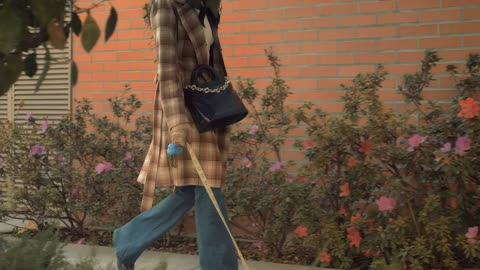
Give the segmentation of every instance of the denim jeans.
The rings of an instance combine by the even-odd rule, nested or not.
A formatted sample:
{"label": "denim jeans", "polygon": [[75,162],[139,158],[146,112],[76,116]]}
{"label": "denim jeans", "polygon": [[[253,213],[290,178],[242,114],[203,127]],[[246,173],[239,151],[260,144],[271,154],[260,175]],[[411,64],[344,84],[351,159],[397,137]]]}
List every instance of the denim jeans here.
{"label": "denim jeans", "polygon": [[[115,250],[117,256],[124,265],[129,267],[133,266],[144,250],[168,231],[173,226],[195,205],[195,219],[197,231],[197,239],[201,270],[238,270],[238,264],[234,246],[204,187],[202,186],[184,186],[182,187],[177,187],[174,192],[151,209],[140,214],[123,226],[115,230],[113,237]],[[220,188],[212,188],[216,198],[225,217],[228,219],[226,209],[220,192]]]}

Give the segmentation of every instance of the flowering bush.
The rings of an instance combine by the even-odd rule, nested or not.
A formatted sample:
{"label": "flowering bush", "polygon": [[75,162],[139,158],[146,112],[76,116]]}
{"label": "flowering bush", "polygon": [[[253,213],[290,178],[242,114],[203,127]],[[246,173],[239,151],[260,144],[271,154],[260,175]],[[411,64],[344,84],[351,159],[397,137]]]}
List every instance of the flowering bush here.
{"label": "flowering bush", "polygon": [[[285,107],[285,100],[289,94],[289,88],[280,77],[280,67],[277,58],[269,51],[268,56],[275,73],[274,77],[270,85],[262,92],[256,88],[253,81],[239,82],[240,95],[249,107],[250,111],[249,118],[252,124],[245,130],[239,129],[232,137],[232,157],[227,174],[227,180],[224,190],[226,202],[233,216],[240,216],[248,219],[253,226],[244,229],[260,240],[255,246],[276,257],[280,257],[284,254],[288,236],[296,227],[295,217],[298,210],[307,207],[305,203],[311,184],[306,182],[304,178],[287,174],[288,169],[292,167],[294,163],[283,158],[282,148],[285,144],[289,131],[296,126],[292,124],[293,112]],[[236,226],[242,225],[234,222]]]}
{"label": "flowering bush", "polygon": [[99,225],[118,225],[127,221],[137,214],[141,197],[141,186],[135,181],[150,141],[152,128],[149,119],[140,116],[133,124],[132,116],[142,105],[135,96],[110,99],[114,117],[100,117],[92,113],[92,108],[89,100],[83,100],[78,103],[73,116],[67,116],[54,126],[47,120],[40,121],[31,114],[26,115],[27,124],[17,124],[7,123],[2,125],[0,135],[1,170],[8,181],[6,215],[12,215],[14,211],[20,211],[39,225],[50,219],[60,220],[73,235],[83,236],[86,222],[95,222]]}
{"label": "flowering bush", "polygon": [[468,60],[464,77],[452,66],[447,67],[457,82],[458,94],[449,106],[424,100],[423,89],[429,86],[433,78],[431,71],[440,59],[435,52],[427,51],[419,73],[404,76],[403,86],[398,91],[406,97],[408,112],[400,114],[386,109],[379,99],[378,93],[387,73],[380,65],[375,72],[357,75],[352,86],[344,86],[344,114],[338,117],[330,116],[308,104],[299,109],[296,115],[298,122],[307,125],[307,132],[311,139],[307,142],[298,142],[296,146],[304,148],[306,144],[310,145],[304,154],[309,162],[299,171],[313,181],[313,185],[308,198],[309,211],[300,211],[297,224],[305,228],[296,234],[302,237],[304,245],[317,248],[319,252],[318,262],[323,266],[347,269],[358,267],[365,269],[428,269],[458,269],[462,267],[480,264],[480,242],[478,238],[478,227],[480,223],[480,111],[477,100],[480,83],[480,57],[473,53]]}

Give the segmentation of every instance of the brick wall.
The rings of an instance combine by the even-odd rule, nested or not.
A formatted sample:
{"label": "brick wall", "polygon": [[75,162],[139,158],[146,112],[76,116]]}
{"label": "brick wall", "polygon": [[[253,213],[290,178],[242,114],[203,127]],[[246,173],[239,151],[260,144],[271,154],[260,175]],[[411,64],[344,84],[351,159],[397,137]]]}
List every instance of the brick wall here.
{"label": "brick wall", "polygon": [[[439,78],[426,92],[427,98],[447,102],[452,94],[453,82],[444,71],[446,64],[463,64],[469,52],[479,52],[480,45],[480,0],[255,0],[223,0],[223,14],[221,27],[222,39],[226,61],[232,77],[239,76],[256,79],[258,87],[265,85],[272,72],[264,55],[264,49],[271,46],[283,64],[282,74],[294,92],[289,102],[293,104],[306,100],[312,101],[328,112],[339,112],[341,108],[340,97],[342,93],[340,83],[347,83],[359,72],[373,70],[376,63],[383,63],[390,74],[380,95],[391,107],[402,108],[401,97],[394,92],[404,73],[415,72],[425,49],[432,48],[437,49],[444,60],[435,70]],[[118,96],[122,92],[123,84],[130,83],[133,91],[145,101],[145,114],[152,110],[154,66],[154,55],[150,35],[142,19],[142,1],[117,0],[112,3],[118,10],[120,21],[113,39],[107,43],[100,42],[91,54],[85,54],[77,39],[74,45],[74,57],[80,68],[80,81],[74,90],[74,98],[88,97],[94,100],[95,109],[105,112],[108,97]],[[109,6],[93,10],[93,14],[103,28]],[[303,158],[291,154],[290,158]]]}

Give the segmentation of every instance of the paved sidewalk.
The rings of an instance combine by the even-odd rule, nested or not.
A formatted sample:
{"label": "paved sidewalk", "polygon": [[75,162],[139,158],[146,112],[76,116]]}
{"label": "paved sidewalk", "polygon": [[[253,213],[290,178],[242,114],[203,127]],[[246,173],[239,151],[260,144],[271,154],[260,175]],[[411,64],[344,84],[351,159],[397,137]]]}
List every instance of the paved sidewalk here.
{"label": "paved sidewalk", "polygon": [[[152,270],[159,265],[160,262],[164,261],[168,263],[167,270],[201,270],[198,267],[198,256],[177,254],[152,251],[145,251],[135,265],[137,270]],[[92,246],[73,244],[69,244],[65,249],[65,255],[68,260],[73,263],[80,262],[83,258],[92,257],[98,262],[99,267],[108,267],[114,265],[115,260],[113,248],[107,247]],[[321,270],[321,268],[311,267],[305,267],[301,266],[269,263],[253,261],[248,261],[248,264],[251,270]]]}
{"label": "paved sidewalk", "polygon": [[[198,256],[151,251],[145,251],[136,263],[136,270],[154,270],[163,261],[167,262],[168,264],[167,270],[201,270],[198,266]],[[110,247],[104,247],[74,244],[70,244],[65,247],[65,257],[72,263],[77,263],[92,256],[99,268],[111,269],[115,269],[115,260],[114,249]],[[248,264],[251,270],[320,270],[323,268],[308,267],[293,265],[278,264],[253,261],[248,261]],[[22,220],[8,220],[9,225],[0,222],[0,233],[6,234],[11,233],[15,226],[22,226]]]}

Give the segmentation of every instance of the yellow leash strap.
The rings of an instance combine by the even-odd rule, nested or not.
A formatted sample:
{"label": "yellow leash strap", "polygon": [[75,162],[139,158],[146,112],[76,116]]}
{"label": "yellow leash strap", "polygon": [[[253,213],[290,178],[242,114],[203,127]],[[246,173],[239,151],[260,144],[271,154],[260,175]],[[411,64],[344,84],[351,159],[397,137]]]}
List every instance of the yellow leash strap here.
{"label": "yellow leash strap", "polygon": [[191,157],[194,166],[206,190],[208,195],[217,211],[226,229],[229,234],[234,245],[237,253],[241,261],[244,270],[250,270],[237,244],[234,237],[229,228],[224,216],[223,215],[218,204],[218,203],[208,182],[204,172],[190,144],[187,142],[186,147]]}

